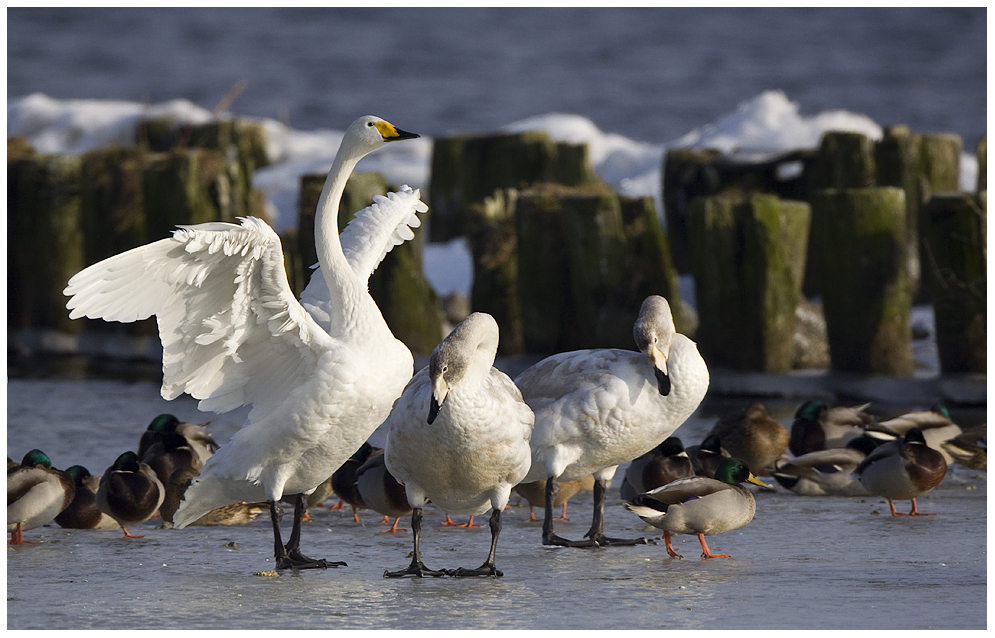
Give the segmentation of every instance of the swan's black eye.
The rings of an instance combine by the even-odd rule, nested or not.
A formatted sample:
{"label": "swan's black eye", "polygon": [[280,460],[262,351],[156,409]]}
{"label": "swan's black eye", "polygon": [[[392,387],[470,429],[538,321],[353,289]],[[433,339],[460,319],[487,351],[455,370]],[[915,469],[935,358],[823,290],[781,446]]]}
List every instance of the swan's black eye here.
{"label": "swan's black eye", "polygon": [[368,127],[372,127],[374,126],[373,122],[368,122],[367,125]]}

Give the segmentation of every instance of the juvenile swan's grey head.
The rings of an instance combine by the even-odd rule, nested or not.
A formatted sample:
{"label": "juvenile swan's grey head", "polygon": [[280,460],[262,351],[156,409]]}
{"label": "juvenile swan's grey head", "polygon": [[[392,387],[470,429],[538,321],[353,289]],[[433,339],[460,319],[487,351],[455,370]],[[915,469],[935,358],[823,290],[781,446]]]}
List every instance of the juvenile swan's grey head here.
{"label": "juvenile swan's grey head", "polygon": [[666,299],[661,296],[653,295],[646,298],[643,303],[633,329],[633,335],[637,346],[653,368],[661,395],[667,396],[672,389],[667,366],[667,362],[673,337],[676,332],[670,307]]}
{"label": "juvenile swan's grey head", "polygon": [[432,389],[427,423],[432,424],[436,418],[452,387],[458,384],[473,373],[487,373],[493,363],[498,344],[498,326],[493,317],[485,313],[475,312],[462,321],[435,349],[429,361],[429,376]]}

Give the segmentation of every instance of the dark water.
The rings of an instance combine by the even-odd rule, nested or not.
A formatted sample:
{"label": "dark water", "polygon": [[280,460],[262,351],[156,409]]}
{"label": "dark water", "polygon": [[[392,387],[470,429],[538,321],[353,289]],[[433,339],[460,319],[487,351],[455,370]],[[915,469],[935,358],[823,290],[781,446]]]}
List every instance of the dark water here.
{"label": "dark water", "polygon": [[[732,558],[703,560],[695,537],[674,537],[683,560],[669,559],[662,545],[588,550],[542,547],[540,524],[527,522],[529,508],[513,496],[515,507],[506,511],[496,559],[503,579],[384,580],[382,573],[408,565],[411,534],[381,534],[380,516],[361,510],[362,525],[354,523],[350,512],[311,508],[315,522],[305,524],[301,546],[307,554],[348,562],[347,568],[265,577],[254,573],[272,568],[272,533],[267,516],[243,526],[163,530],[153,520],[128,529],[143,539],[126,539],[118,530],[66,530],[53,525],[24,533],[39,544],[7,549],[7,629],[715,629],[984,629],[987,625],[987,475],[953,465],[942,484],[919,500],[920,509],[936,517],[891,518],[886,501],[876,498],[805,498],[783,491],[757,494],[757,515],[746,528],[708,538],[709,548]],[[188,396],[167,403],[159,396],[157,383],[145,382],[10,379],[7,388],[7,455],[19,458],[33,446],[45,450],[58,468],[83,463],[94,473],[102,472],[123,450],[134,448],[148,420],[166,410],[186,420],[206,421]],[[486,527],[468,530],[442,527],[443,513],[428,507],[421,552],[431,568],[477,567],[487,555],[489,535]],[[617,536],[660,535],[623,508],[617,493],[621,468],[608,495],[605,532]],[[719,414],[742,405],[741,399],[708,400],[676,433],[688,444],[700,441]],[[578,494],[568,505],[569,522],[556,523],[558,533],[579,539],[589,527],[592,501],[590,492]],[[214,417],[209,429],[221,443],[237,430],[245,414],[240,411]],[[798,401],[766,402],[775,416],[788,425]]]}
{"label": "dark water", "polygon": [[524,117],[552,112],[580,114],[593,120],[602,130],[657,144],[665,143],[734,109],[736,105],[768,89],[781,89],[808,114],[839,108],[865,114],[884,126],[903,122],[919,132],[958,132],[970,151],[986,131],[987,61],[986,8],[893,8],[546,9],[358,8],[147,9],[17,8],[7,9],[7,97],[41,91],[55,97],[162,101],[182,97],[211,109],[240,78],[249,85],[231,110],[237,114],[286,119],[295,129],[342,128],[359,113],[375,112],[433,137],[457,130],[490,130]]}

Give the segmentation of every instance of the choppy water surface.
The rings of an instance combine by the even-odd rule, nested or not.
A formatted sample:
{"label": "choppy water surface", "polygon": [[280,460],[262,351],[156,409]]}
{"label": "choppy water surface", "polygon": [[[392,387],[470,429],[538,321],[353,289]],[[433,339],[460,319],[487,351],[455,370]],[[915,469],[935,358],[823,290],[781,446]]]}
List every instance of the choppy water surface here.
{"label": "choppy water surface", "polygon": [[[128,530],[146,537],[128,540],[118,531],[67,530],[52,526],[26,532],[26,538],[40,543],[7,551],[7,629],[271,629],[275,628],[376,629],[716,629],[987,628],[987,475],[953,465],[942,485],[919,500],[920,509],[938,515],[913,519],[891,517],[884,499],[805,498],[783,491],[757,494],[757,515],[746,528],[709,538],[710,549],[733,558],[702,560],[695,537],[675,536],[675,546],[685,559],[669,559],[662,545],[585,550],[541,547],[539,523],[528,523],[528,504],[506,510],[497,558],[503,579],[382,579],[383,571],[408,565],[411,534],[381,534],[380,517],[363,510],[359,526],[348,511],[313,508],[301,541],[305,554],[346,561],[349,567],[268,577],[253,575],[272,566],[272,532],[266,515],[246,526],[163,530],[153,520]],[[192,422],[206,420],[188,396],[169,403],[161,399],[155,382],[22,380],[8,381],[7,455],[17,459],[34,446],[45,450],[58,468],[80,463],[99,474],[123,451],[134,448],[148,420],[166,410]],[[477,567],[485,558],[489,542],[487,526],[472,530],[441,527],[442,513],[428,508],[421,552],[431,568]],[[659,534],[623,508],[614,489],[609,495],[605,530],[614,536]],[[742,401],[710,401],[676,433],[688,444],[699,442],[718,413],[742,405]],[[570,500],[569,521],[556,523],[560,534],[580,538],[589,526],[592,495],[588,491]],[[245,413],[216,416],[209,428],[223,442],[238,428]],[[797,401],[768,404],[788,426]]]}

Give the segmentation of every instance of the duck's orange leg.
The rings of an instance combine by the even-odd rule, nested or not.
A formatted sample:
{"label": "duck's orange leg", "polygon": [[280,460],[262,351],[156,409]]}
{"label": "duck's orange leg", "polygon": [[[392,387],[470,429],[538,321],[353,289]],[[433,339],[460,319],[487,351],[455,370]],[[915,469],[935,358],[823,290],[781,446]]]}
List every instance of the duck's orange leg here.
{"label": "duck's orange leg", "polygon": [[698,534],[698,537],[703,550],[701,557],[704,558],[731,557],[727,554],[712,554],[709,549],[705,541],[704,534]]}
{"label": "duck's orange leg", "polygon": [[345,504],[344,500],[340,499],[337,503],[331,506],[329,506],[328,510],[338,510],[343,508]]}
{"label": "duck's orange leg", "polygon": [[542,520],[535,517],[534,512],[533,506],[531,504],[530,506],[530,517],[525,521],[528,522],[541,522]]}
{"label": "duck's orange leg", "polygon": [[665,546],[668,554],[673,558],[684,558],[679,554],[673,549],[672,542],[671,536],[669,531],[664,530],[664,534]]}
{"label": "duck's orange leg", "polygon": [[466,524],[459,525],[457,526],[468,528],[477,528],[481,527],[481,525],[473,523],[474,516],[471,516]]}
{"label": "duck's orange leg", "polygon": [[567,503],[563,503],[562,508],[562,516],[553,520],[565,521],[569,521],[570,519],[566,517],[566,511]]}
{"label": "duck's orange leg", "polygon": [[[401,517],[397,517],[394,522],[393,526],[389,529],[383,530],[379,533],[400,533],[407,532],[407,529],[403,528],[398,528],[397,526]],[[389,517],[384,517],[388,519],[387,521],[389,524]]]}
{"label": "duck's orange leg", "polygon": [[925,513],[918,511],[916,502],[916,498],[912,498],[912,508],[908,516],[923,516],[936,515],[936,513]]}
{"label": "duck's orange leg", "polygon": [[24,540],[23,535],[23,531],[21,525],[21,523],[17,523],[14,531],[11,536],[9,543],[12,545],[35,544],[34,542]]}
{"label": "duck's orange leg", "polygon": [[446,513],[446,519],[445,521],[441,523],[441,525],[450,526],[457,526],[458,524],[453,521],[448,513]]}
{"label": "duck's orange leg", "polygon": [[121,526],[121,528],[124,533],[125,537],[130,538],[144,538],[144,535],[134,535],[130,534],[124,526]]}
{"label": "duck's orange leg", "polygon": [[390,523],[390,517],[386,515],[385,515],[382,521],[381,520],[381,524],[385,524],[389,525]]}
{"label": "duck's orange leg", "polygon": [[309,514],[308,510],[305,510],[304,514],[301,520],[303,522],[310,522],[314,520]]}
{"label": "duck's orange leg", "polygon": [[357,523],[361,523],[361,521],[359,517],[358,516],[358,510],[359,508],[355,506],[352,506],[354,518],[354,522]]}

